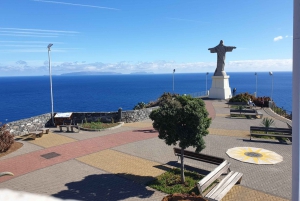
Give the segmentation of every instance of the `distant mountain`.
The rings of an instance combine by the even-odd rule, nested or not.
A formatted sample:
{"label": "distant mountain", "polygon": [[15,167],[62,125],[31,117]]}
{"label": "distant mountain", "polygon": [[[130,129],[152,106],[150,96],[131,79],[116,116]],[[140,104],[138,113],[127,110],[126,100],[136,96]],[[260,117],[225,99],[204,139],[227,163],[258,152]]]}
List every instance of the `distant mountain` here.
{"label": "distant mountain", "polygon": [[108,72],[100,72],[84,71],[80,71],[82,72],[78,72],[66,73],[60,75],[63,76],[75,76],[90,75],[117,75],[122,73]]}
{"label": "distant mountain", "polygon": [[133,72],[135,73],[130,73],[133,74],[155,74],[152,72]]}

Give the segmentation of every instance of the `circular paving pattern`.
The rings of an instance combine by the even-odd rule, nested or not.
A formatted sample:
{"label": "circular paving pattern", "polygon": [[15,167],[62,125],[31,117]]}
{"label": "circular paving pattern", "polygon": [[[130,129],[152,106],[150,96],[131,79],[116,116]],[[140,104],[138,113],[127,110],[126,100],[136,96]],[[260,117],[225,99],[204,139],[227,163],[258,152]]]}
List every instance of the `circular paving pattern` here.
{"label": "circular paving pattern", "polygon": [[228,151],[225,153],[230,157],[243,162],[258,164],[275,164],[281,162],[283,159],[283,157],[272,151],[260,148],[250,147],[237,147],[226,150]]}

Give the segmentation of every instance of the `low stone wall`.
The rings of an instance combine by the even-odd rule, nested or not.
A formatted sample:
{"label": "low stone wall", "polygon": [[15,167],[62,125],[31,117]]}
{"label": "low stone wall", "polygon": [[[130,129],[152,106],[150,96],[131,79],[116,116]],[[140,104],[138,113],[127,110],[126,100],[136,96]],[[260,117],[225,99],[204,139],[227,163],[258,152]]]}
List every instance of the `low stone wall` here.
{"label": "low stone wall", "polygon": [[10,130],[10,133],[16,135],[14,136],[18,136],[23,135],[28,133],[26,127],[27,126],[34,124],[36,124],[40,123],[44,125],[48,125],[49,121],[51,118],[51,113],[46,113],[48,114],[45,114],[29,118],[16,121],[12,122],[8,122],[10,123],[6,124],[7,125],[7,129]]}
{"label": "low stone wall", "polygon": [[[124,111],[120,110],[117,112],[76,112],[72,113],[72,119],[77,123],[88,121],[88,122],[101,120],[111,121],[111,119],[114,119],[114,122],[119,122],[119,121],[127,123],[133,122],[137,122],[142,121],[149,118],[150,113],[155,109],[159,108],[158,107],[154,107],[152,108],[147,108],[139,110],[132,110]],[[48,127],[49,124],[50,126],[51,117],[51,113],[46,113],[48,114],[45,114],[29,118],[20,120],[19,121],[9,122],[7,125],[7,129],[10,130],[10,133],[15,135],[16,136],[27,134],[26,126],[40,123]]]}

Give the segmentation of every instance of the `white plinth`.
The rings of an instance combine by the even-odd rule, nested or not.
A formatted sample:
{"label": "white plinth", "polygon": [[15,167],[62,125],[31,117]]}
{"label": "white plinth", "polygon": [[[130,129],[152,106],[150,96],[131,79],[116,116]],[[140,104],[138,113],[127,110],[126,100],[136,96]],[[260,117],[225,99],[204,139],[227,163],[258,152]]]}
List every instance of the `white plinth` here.
{"label": "white plinth", "polygon": [[229,77],[231,76],[212,76],[212,86],[209,92],[209,98],[220,99],[227,99],[232,97],[230,85],[229,87]]}

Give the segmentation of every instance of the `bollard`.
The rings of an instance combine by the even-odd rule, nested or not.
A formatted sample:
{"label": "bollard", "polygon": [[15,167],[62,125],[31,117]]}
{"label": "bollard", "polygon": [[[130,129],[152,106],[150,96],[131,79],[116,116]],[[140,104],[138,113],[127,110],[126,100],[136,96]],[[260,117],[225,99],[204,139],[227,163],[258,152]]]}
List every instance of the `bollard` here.
{"label": "bollard", "polygon": [[118,111],[118,119],[120,123],[122,119],[122,108],[119,108]]}

